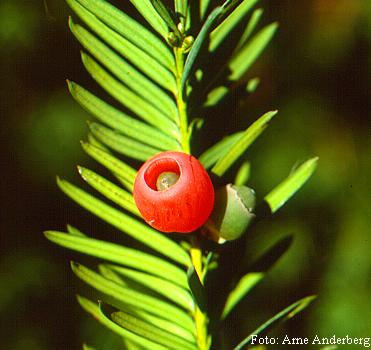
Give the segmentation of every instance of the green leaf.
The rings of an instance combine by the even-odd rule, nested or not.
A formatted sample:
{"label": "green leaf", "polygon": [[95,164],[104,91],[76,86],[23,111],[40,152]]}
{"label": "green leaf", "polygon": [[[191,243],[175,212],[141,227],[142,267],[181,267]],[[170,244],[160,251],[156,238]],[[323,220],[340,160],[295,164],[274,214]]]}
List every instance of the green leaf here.
{"label": "green leaf", "polygon": [[125,282],[121,276],[120,276],[110,268],[109,269],[108,265],[103,264],[99,264],[98,269],[100,274],[107,279],[108,279],[118,284],[121,284],[127,287],[128,287],[128,284],[126,283]]}
{"label": "green leaf", "polygon": [[[123,186],[127,190],[131,193],[133,192],[133,185],[135,178],[136,174],[136,170],[124,163],[114,156],[110,150],[106,146],[101,143],[90,133],[88,133],[88,143],[81,141],[81,145],[85,152],[104,166],[111,171],[111,172]],[[124,177],[120,174],[115,172],[115,168],[114,164],[117,164],[117,168],[121,170],[125,170],[125,166],[128,170],[126,176]],[[133,179],[128,179],[128,178],[132,170],[134,174]]]}
{"label": "green leaf", "polygon": [[57,183],[63,192],[80,205],[98,217],[135,239],[176,262],[188,267],[190,264],[190,257],[178,244],[157,231],[131,217],[112,207],[75,186],[65,180],[57,179]]}
{"label": "green leaf", "polygon": [[271,111],[263,115],[248,128],[246,130],[243,134],[231,147],[228,152],[221,157],[217,162],[212,169],[213,173],[221,177],[246,150],[268,126],[268,122],[277,114],[277,111]]}
{"label": "green leaf", "polygon": [[214,261],[215,253],[211,251],[207,254],[207,255],[204,262],[204,266],[202,275],[201,279],[203,284],[204,284],[207,277],[209,271],[210,271],[213,269],[213,263],[215,263],[214,265],[217,266],[217,263],[215,259]]}
{"label": "green leaf", "polygon": [[[230,90],[231,89],[225,86],[217,86],[217,87],[210,91],[207,95],[206,100],[203,105],[204,107],[208,108],[216,106],[218,104],[226,97]],[[252,78],[254,79],[250,79],[246,85],[246,91],[251,94],[255,91],[258,86],[260,82],[259,78]]]}
{"label": "green leaf", "polygon": [[197,350],[197,346],[169,332],[129,314],[121,311],[117,312],[113,312],[110,316],[113,321],[122,327],[134,333],[139,335],[144,338],[154,342],[165,346],[169,349],[177,350],[181,349],[188,350]]}
{"label": "green leaf", "polygon": [[[126,287],[126,288],[135,290],[144,294],[146,294],[157,295],[142,285],[137,283],[134,281],[130,279],[128,279],[118,273],[112,269],[115,265],[101,264],[99,264],[98,267],[99,273],[104,277]],[[125,310],[127,309],[126,307]]]}
{"label": "green leaf", "polygon": [[105,179],[105,178],[90,170],[80,166],[78,166],[78,170],[81,177],[90,185],[99,192],[112,201],[133,214],[139,217],[142,216],[137,208],[132,195],[113,183]]}
{"label": "green leaf", "polygon": [[146,273],[140,272],[125,268],[121,267],[110,266],[110,268],[118,273],[123,276],[145,287],[154,291],[178,305],[192,312],[194,311],[194,303],[192,298],[190,294],[187,290],[162,279],[150,275]]}
{"label": "green leaf", "polygon": [[245,0],[225,0],[223,4],[219,7],[221,7],[221,11],[219,15],[218,22],[217,20],[216,25],[218,25],[224,21],[240,4],[240,3]]}
{"label": "green leaf", "polygon": [[169,321],[162,318],[157,317],[147,313],[141,312],[133,312],[133,314],[139,318],[167,331],[192,343],[194,343],[196,337],[195,330],[191,331],[184,328],[174,323]]}
{"label": "green leaf", "polygon": [[239,51],[242,46],[244,46],[250,36],[255,29],[260,20],[263,13],[263,10],[260,8],[255,10],[252,14],[250,19],[246,26],[245,30],[241,36],[237,45],[236,50],[237,51]]}
{"label": "green leaf", "polygon": [[100,142],[93,136],[91,132],[88,132],[87,138],[87,142],[91,145],[104,151],[107,153],[112,154],[108,147],[107,147]]}
{"label": "green leaf", "polygon": [[123,286],[107,279],[90,269],[74,262],[72,262],[71,267],[74,273],[82,280],[105,295],[112,297],[119,302],[134,308],[143,310],[150,313],[171,321],[187,329],[192,330],[194,329],[194,324],[192,319],[185,311],[159,299],[139,292]]}
{"label": "green leaf", "polygon": [[101,142],[108,146],[112,149],[128,157],[136,159],[144,162],[155,155],[161,152],[161,150],[147,145],[130,138],[119,133],[109,128],[107,128],[100,124],[96,123],[89,123],[90,130],[95,137]]}
{"label": "green leaf", "polygon": [[259,335],[265,334],[274,327],[278,324],[287,320],[293,317],[307,307],[317,296],[309,296],[298,301],[288,307],[266,322],[258,328],[253,332],[232,350],[243,350],[246,346],[251,344],[254,335],[261,336]]}
{"label": "green leaf", "polygon": [[239,23],[245,18],[252,7],[256,4],[257,0],[245,0],[210,34],[210,40],[209,51],[214,52]]}
{"label": "green leaf", "polygon": [[188,288],[188,285],[186,273],[175,265],[153,255],[148,254],[136,249],[124,247],[113,243],[86,237],[80,237],[65,233],[54,231],[48,231],[44,234],[49,240],[63,247],[88,255],[115,263],[152,274],[161,278],[172,282],[184,288]]}
{"label": "green leaf", "polygon": [[226,86],[219,86],[209,92],[207,96],[206,100],[204,104],[204,107],[212,107],[216,105],[228,94],[229,90]]}
{"label": "green leaf", "polygon": [[78,229],[73,226],[68,224],[67,227],[67,231],[72,235],[80,237],[85,237],[88,235],[86,235]]}
{"label": "green leaf", "polygon": [[117,109],[95,96],[87,90],[74,82],[68,81],[68,86],[71,94],[78,103],[90,113],[102,122],[116,130],[137,140],[160,149],[167,150],[180,150],[180,145],[176,140],[157,129],[141,121],[135,119]]}
{"label": "green leaf", "polygon": [[131,341],[127,339],[125,339],[124,341],[123,339],[124,347],[125,345],[124,349],[127,350],[143,350],[143,347],[142,347]]}
{"label": "green leaf", "polygon": [[83,350],[97,350],[95,348],[91,347],[84,343],[83,346]]}
{"label": "green leaf", "polygon": [[179,130],[174,121],[173,121],[152,105],[148,103],[122,84],[103,69],[98,63],[85,53],[82,53],[82,60],[85,67],[96,82],[100,85],[113,97],[144,120],[162,130],[164,133],[176,138],[179,136]]}
{"label": "green leaf", "polygon": [[201,51],[204,47],[208,40],[209,34],[210,33],[223,10],[222,7],[216,7],[210,14],[204,23],[199,33],[196,38],[188,55],[185,64],[181,84],[182,91],[185,91],[186,82],[194,70],[196,61]]}
{"label": "green leaf", "polygon": [[250,176],[251,166],[249,161],[244,161],[238,171],[235,178],[234,184],[237,186],[242,186],[246,185],[248,181]]}
{"label": "green leaf", "polygon": [[100,148],[87,143],[81,142],[82,146],[85,152],[116,175],[120,178],[123,182],[129,184],[128,188],[131,192],[132,190],[135,179],[137,173],[135,169],[124,163],[106,151]]}
{"label": "green leaf", "polygon": [[242,277],[238,283],[235,287],[229,294],[224,307],[222,314],[221,319],[225,319],[235,307],[252,289],[257,284],[263,279],[265,273],[257,272],[259,273],[251,272]]}
{"label": "green leaf", "polygon": [[167,349],[155,343],[149,341],[135,334],[124,329],[113,322],[102,313],[98,305],[88,299],[84,298],[80,296],[77,296],[78,301],[82,308],[94,317],[95,321],[96,320],[109,329],[114,332],[118,334],[125,339],[128,339],[138,344],[148,350],[167,350]]}
{"label": "green leaf", "polygon": [[276,212],[281,206],[283,206],[290,197],[301,188],[314,172],[317,166],[318,160],[318,156],[307,161],[294,171],[282,182],[269,193],[265,196],[265,200],[268,204],[270,208],[272,213]]}
{"label": "green leaf", "polygon": [[176,13],[180,15],[184,23],[184,19],[187,18],[188,6],[189,6],[188,1],[189,0],[175,0],[175,7]]}
{"label": "green leaf", "polygon": [[174,57],[169,49],[163,41],[138,22],[106,1],[98,0],[76,0],[110,27],[157,60],[159,64],[166,66],[170,70],[175,71],[175,64]]}
{"label": "green leaf", "polygon": [[150,0],[130,0],[131,3],[135,6],[138,11],[155,30],[165,39],[167,39],[168,31],[167,25],[155,9],[152,4]]}
{"label": "green leaf", "polygon": [[255,61],[262,52],[269,42],[273,36],[277,28],[277,23],[273,23],[263,28],[261,31],[260,31],[249,41],[233,56],[228,65],[232,72],[229,78],[230,80],[235,81],[241,78]]}
{"label": "green leaf", "polygon": [[205,17],[208,10],[210,4],[210,0],[199,0],[199,5],[200,17],[201,21]]}
{"label": "green leaf", "polygon": [[173,334],[191,343],[195,343],[195,339],[196,335],[194,331],[193,333],[186,329],[172,322],[160,317],[152,315],[142,310],[134,309],[129,307],[124,309],[126,310],[124,311],[147,323],[149,323],[157,327]]}
{"label": "green leaf", "polygon": [[170,29],[174,32],[180,37],[181,37],[181,35],[178,29],[175,16],[172,14],[170,9],[168,9],[166,5],[160,0],[150,0],[153,6],[157,12],[163,20],[167,25],[169,29]]}
{"label": "green leaf", "polygon": [[258,78],[253,78],[249,80],[246,85],[246,90],[248,93],[252,93],[255,92],[260,83],[260,79]]}
{"label": "green leaf", "polygon": [[241,138],[243,132],[239,132],[225,137],[200,155],[199,160],[203,165],[207,169],[211,168],[216,162],[226,154],[234,143]]}
{"label": "green leaf", "polygon": [[129,61],[159,85],[172,92],[176,92],[176,87],[175,78],[172,72],[161,64],[154,58],[127,39],[105,24],[89,11],[74,0],[67,0],[68,4],[83,21],[108,44]]}
{"label": "green leaf", "polygon": [[192,265],[188,268],[187,274],[189,287],[191,291],[195,301],[199,309],[203,312],[205,312],[206,308],[206,294],[205,289],[201,282],[200,278],[197,273],[194,266]]}
{"label": "green leaf", "polygon": [[292,244],[293,240],[293,235],[289,235],[281,238],[260,255],[248,269],[251,272],[260,272],[265,273],[271,269],[274,265],[288,250]]}
{"label": "green leaf", "polygon": [[176,119],[177,115],[177,110],[175,102],[169,95],[156,84],[155,84],[139,71],[117,54],[101,41],[81,26],[77,24],[74,24],[72,18],[70,18],[69,23],[71,31],[79,41],[85,48],[87,50],[122,82],[148,102],[152,104],[164,114],[169,116],[172,119]]}

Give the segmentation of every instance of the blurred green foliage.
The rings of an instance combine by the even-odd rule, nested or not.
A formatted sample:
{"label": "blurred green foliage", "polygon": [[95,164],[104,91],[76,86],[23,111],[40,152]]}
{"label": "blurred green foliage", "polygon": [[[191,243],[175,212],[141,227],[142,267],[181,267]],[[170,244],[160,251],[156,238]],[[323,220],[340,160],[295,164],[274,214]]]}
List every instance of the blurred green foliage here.
{"label": "blurred green foliage", "polygon": [[[311,293],[319,294],[319,300],[297,319],[287,324],[276,333],[294,336],[370,336],[371,314],[371,257],[370,224],[371,162],[369,81],[371,38],[371,7],[368,0],[330,0],[272,1],[264,0],[262,4],[269,20],[279,20],[280,26],[277,38],[255,67],[250,78],[260,76],[258,91],[246,100],[227,101],[216,113],[215,119],[206,123],[210,130],[205,141],[215,139],[226,130],[247,127],[250,118],[270,108],[279,108],[279,114],[270,128],[247,155],[251,165],[250,185],[262,197],[290,172],[293,164],[299,164],[312,155],[318,155],[320,159],[318,171],[301,192],[279,212],[272,221],[258,226],[249,242],[252,257],[288,234],[294,234],[294,241],[288,252],[275,266],[266,279],[251,295],[237,315],[247,332],[295,299]],[[2,340],[1,349],[79,349],[83,339],[90,339],[102,349],[113,349],[117,340],[99,332],[76,305],[74,297],[77,282],[69,271],[67,262],[73,255],[53,246],[42,238],[41,231],[51,227],[63,229],[66,221],[81,222],[87,227],[93,225],[73,204],[63,198],[54,185],[55,173],[71,178],[77,163],[86,164],[78,141],[86,136],[85,120],[90,118],[68,95],[65,78],[90,82],[79,61],[78,47],[67,29],[67,16],[70,12],[64,3],[56,0],[39,2],[5,0],[0,3],[1,87],[1,113],[2,179],[0,304]],[[218,114],[230,114],[228,125],[222,124]],[[228,328],[235,326],[232,319]]]}
{"label": "blurred green foliage", "polygon": [[54,178],[56,173],[61,176],[65,174],[70,174],[72,169],[80,162],[85,159],[85,154],[82,152],[78,141],[86,138],[87,128],[82,122],[89,117],[82,109],[77,107],[76,104],[65,92],[61,91],[42,100],[41,104],[30,107],[30,113],[19,131],[24,142],[14,144],[14,147],[17,151],[21,165],[30,172],[33,172],[35,177],[40,180]]}
{"label": "blurred green foliage", "polygon": [[18,3],[13,1],[5,0],[0,5],[0,38],[1,46],[6,46],[9,51],[11,52],[20,48],[31,47],[35,44],[35,40],[40,33],[39,16],[37,8],[28,2],[24,1],[22,2],[18,1]]}

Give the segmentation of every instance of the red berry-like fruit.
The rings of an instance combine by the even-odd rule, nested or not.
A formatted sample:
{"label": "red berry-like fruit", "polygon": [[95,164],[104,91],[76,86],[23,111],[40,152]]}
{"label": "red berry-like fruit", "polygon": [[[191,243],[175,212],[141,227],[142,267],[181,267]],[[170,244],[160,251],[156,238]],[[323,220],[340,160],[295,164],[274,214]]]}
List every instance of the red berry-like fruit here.
{"label": "red berry-like fruit", "polygon": [[156,155],[143,164],[139,170],[135,180],[133,193],[136,204],[145,221],[150,225],[160,231],[165,232],[177,232],[186,233],[194,231],[203,225],[209,217],[214,205],[214,189],[212,183],[208,174],[200,162],[191,155],[180,152],[174,152],[168,151]]}

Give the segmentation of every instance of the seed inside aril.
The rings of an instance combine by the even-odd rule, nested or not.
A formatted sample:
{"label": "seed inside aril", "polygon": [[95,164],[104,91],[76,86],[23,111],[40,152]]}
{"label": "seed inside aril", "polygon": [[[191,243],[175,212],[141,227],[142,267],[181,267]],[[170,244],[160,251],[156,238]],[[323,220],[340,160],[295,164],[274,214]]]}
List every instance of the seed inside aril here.
{"label": "seed inside aril", "polygon": [[179,177],[179,175],[173,172],[164,172],[160,174],[156,182],[156,187],[158,191],[162,191],[167,189],[173,185],[178,181]]}

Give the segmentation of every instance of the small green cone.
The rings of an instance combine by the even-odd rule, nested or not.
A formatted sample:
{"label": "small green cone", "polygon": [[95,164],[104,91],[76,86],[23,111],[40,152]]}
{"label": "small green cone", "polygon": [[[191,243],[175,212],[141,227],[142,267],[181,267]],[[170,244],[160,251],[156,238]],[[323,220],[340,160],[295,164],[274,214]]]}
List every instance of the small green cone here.
{"label": "small green cone", "polygon": [[221,243],[225,241],[235,240],[241,236],[246,230],[255,217],[254,210],[256,202],[256,198],[254,190],[246,186],[237,186],[230,184],[228,184],[217,190],[215,194],[215,203],[213,211],[206,225],[207,233],[212,239]]}
{"label": "small green cone", "polygon": [[169,32],[168,37],[167,35],[167,40],[169,44],[173,47],[179,47],[181,43],[181,39],[173,32]]}
{"label": "small green cone", "polygon": [[189,52],[189,51],[191,48],[194,42],[194,38],[192,36],[188,36],[186,37],[185,37],[181,46],[182,49],[184,53]]}

